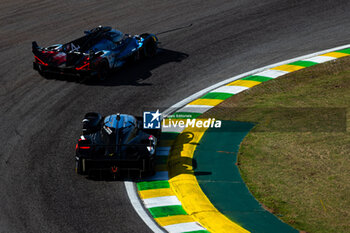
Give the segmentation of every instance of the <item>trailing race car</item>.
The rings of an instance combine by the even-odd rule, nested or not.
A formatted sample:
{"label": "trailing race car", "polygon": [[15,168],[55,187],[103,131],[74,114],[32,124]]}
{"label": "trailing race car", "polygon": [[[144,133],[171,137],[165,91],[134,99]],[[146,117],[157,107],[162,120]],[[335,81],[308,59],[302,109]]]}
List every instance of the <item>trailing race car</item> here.
{"label": "trailing race car", "polygon": [[92,76],[96,75],[102,80],[106,78],[111,70],[120,68],[129,61],[135,61],[145,57],[152,57],[157,53],[158,38],[153,34],[144,34],[132,36],[113,29],[110,27],[104,27],[100,26],[91,30],[85,32],[85,36],[64,44],[58,44],[47,47],[39,47],[36,41],[32,42],[32,50],[35,60],[32,67],[42,75],[49,73],[83,76]]}
{"label": "trailing race car", "polygon": [[136,117],[124,114],[116,114],[103,117],[98,113],[91,112],[86,114],[83,120],[83,134],[78,141],[76,145],[76,171],[78,174],[87,175],[92,171],[96,170],[100,171],[103,170],[111,173],[115,175],[121,171],[138,171],[140,176],[143,174],[153,174],[155,171],[155,158],[157,142],[160,136],[161,129],[143,129],[142,124],[142,117]]}

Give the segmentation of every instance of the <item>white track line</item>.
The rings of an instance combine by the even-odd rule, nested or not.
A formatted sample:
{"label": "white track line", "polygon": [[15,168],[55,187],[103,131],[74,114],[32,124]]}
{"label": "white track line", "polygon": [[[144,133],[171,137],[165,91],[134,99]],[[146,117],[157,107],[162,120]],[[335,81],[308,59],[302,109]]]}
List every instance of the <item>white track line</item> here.
{"label": "white track line", "polygon": [[164,226],[164,227],[168,232],[173,233],[178,233],[194,231],[205,230],[207,230],[204,228],[196,222],[188,222],[186,223],[182,223],[170,225]]}
{"label": "white track line", "polygon": [[196,113],[203,113],[214,107],[215,106],[201,105],[186,105],[186,106],[178,110],[177,112],[178,112],[182,113],[180,112]]}
{"label": "white track line", "polygon": [[[349,48],[350,44],[337,47],[310,54],[287,60],[270,65],[247,72],[227,79],[206,88],[186,98],[167,109],[162,113],[162,119],[169,115],[173,113],[178,109],[182,107],[188,103],[198,98],[214,89],[215,89],[228,83],[244,77],[258,73],[271,68],[285,64],[294,62],[296,61],[309,59],[316,56],[327,53],[342,49]],[[153,231],[157,233],[160,232],[165,232],[155,223],[154,219],[149,216],[145,211],[137,195],[137,191],[134,186],[133,182],[125,181],[125,187],[131,203],[136,211],[140,217],[149,227]]]}
{"label": "white track line", "polygon": [[153,218],[149,216],[145,209],[143,207],[140,200],[137,195],[137,191],[134,185],[134,182],[128,181],[124,181],[125,186],[127,193],[128,196],[133,207],[137,213],[140,217],[151,230],[156,233],[162,233],[165,231],[157,224],[156,224]]}
{"label": "white track line", "polygon": [[174,196],[165,196],[149,198],[143,199],[143,201],[145,205],[146,208],[160,207],[165,206],[181,205],[181,203],[177,197],[178,196],[172,195]]}
{"label": "white track line", "polygon": [[232,94],[236,94],[250,88],[246,87],[240,86],[223,86],[213,90],[212,92],[227,93]]}
{"label": "white track line", "polygon": [[286,74],[290,72],[285,71],[275,70],[267,70],[259,73],[254,74],[254,75],[259,76],[263,76],[271,78],[276,78]]}
{"label": "white track line", "polygon": [[322,63],[333,60],[338,59],[334,57],[324,56],[315,56],[317,57],[307,58],[309,59],[304,59],[304,61],[309,61],[318,63]]}

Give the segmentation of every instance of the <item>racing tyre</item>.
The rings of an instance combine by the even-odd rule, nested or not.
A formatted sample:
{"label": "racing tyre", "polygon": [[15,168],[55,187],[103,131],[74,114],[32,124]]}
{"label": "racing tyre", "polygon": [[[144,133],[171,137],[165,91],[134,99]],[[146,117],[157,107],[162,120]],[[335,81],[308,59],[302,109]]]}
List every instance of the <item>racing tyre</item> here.
{"label": "racing tyre", "polygon": [[53,78],[53,74],[46,73],[41,70],[38,70],[39,75],[44,78],[47,79],[52,79]]}
{"label": "racing tyre", "polygon": [[97,75],[99,80],[103,81],[104,80],[108,78],[110,72],[108,62],[104,60],[104,61],[101,62],[98,68],[98,73]]}
{"label": "racing tyre", "polygon": [[45,73],[39,71],[38,74],[39,72],[40,76],[46,79],[52,79],[52,75],[50,76],[49,74],[45,74]]}
{"label": "racing tyre", "polygon": [[83,175],[85,172],[83,170],[83,166],[82,162],[83,162],[81,158],[78,160],[76,160],[76,165],[75,169],[77,174]]}
{"label": "racing tyre", "polygon": [[156,165],[155,163],[155,159],[153,158],[154,159],[150,159],[149,162],[149,169],[147,173],[148,176],[152,176],[155,175],[156,171],[155,170]]}
{"label": "racing tyre", "polygon": [[150,58],[150,57],[154,57],[156,55],[157,49],[157,45],[155,41],[151,38],[145,43],[144,52],[144,56]]}

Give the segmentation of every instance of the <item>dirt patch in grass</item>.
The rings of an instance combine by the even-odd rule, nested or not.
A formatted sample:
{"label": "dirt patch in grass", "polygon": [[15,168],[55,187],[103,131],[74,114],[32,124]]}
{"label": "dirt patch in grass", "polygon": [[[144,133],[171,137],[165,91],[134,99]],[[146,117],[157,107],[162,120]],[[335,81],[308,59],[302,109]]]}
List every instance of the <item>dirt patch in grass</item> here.
{"label": "dirt patch in grass", "polygon": [[261,84],[230,98],[213,109],[203,115],[203,117],[215,117],[216,119],[255,122],[256,126],[247,136],[242,143],[239,152],[239,167],[243,178],[252,194],[268,209],[281,219],[297,229],[309,232],[350,232],[350,58],[342,58],[337,60],[307,68]]}

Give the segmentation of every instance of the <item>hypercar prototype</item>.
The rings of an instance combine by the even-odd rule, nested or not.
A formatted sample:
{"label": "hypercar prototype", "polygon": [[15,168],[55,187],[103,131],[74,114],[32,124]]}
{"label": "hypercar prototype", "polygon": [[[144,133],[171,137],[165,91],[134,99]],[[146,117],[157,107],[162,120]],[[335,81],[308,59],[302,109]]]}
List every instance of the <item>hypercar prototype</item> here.
{"label": "hypercar prototype", "polygon": [[102,80],[107,77],[111,70],[117,69],[121,67],[126,63],[138,60],[144,57],[153,57],[157,53],[158,39],[155,34],[150,34],[146,33],[132,36],[121,32],[110,27],[104,27],[100,26],[85,32],[85,36],[64,44],[57,44],[47,47],[39,47],[36,41],[32,41],[32,50],[34,57],[33,68],[39,72],[43,76],[48,73],[71,75],[82,77],[89,76],[96,76]]}
{"label": "hypercar prototype", "polygon": [[150,175],[155,172],[155,158],[157,143],[159,140],[161,129],[143,129],[142,122],[142,117],[135,117],[131,115],[123,114],[115,114],[103,117],[99,113],[91,112],[86,114],[83,120],[82,134],[76,145],[76,173],[83,175],[88,175],[93,171],[105,171],[115,176],[123,171],[127,171],[130,176],[131,172],[136,171],[139,176]]}

